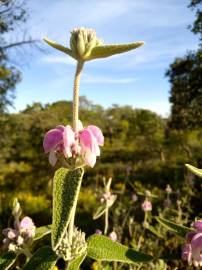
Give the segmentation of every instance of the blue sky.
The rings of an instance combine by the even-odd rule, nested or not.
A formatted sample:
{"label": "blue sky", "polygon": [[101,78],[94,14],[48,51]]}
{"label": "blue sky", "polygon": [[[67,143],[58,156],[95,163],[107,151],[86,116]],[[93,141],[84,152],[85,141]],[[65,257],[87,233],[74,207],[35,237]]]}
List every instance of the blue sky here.
{"label": "blue sky", "polygon": [[[103,39],[105,43],[119,43],[143,40],[147,43],[142,47],[134,51],[101,60],[87,62],[82,78],[80,94],[97,103],[107,107],[113,104],[131,105],[135,108],[145,108],[150,109],[164,116],[169,116],[169,83],[164,74],[168,67],[175,57],[182,56],[189,50],[197,48],[198,39],[186,27],[193,22],[194,14],[187,6],[190,1],[182,0],[77,0],[26,0],[27,5],[30,11],[30,17],[27,26],[31,35],[37,38],[47,37],[65,45],[69,45],[69,30],[76,27],[82,26],[96,29],[97,36]],[[26,105],[38,101],[45,103],[50,103],[59,100],[72,99],[72,82],[75,69],[75,61],[58,51],[43,45],[47,49],[46,53],[25,54],[27,65],[20,66],[23,72],[23,81],[17,86],[15,108],[12,112],[24,109]]]}

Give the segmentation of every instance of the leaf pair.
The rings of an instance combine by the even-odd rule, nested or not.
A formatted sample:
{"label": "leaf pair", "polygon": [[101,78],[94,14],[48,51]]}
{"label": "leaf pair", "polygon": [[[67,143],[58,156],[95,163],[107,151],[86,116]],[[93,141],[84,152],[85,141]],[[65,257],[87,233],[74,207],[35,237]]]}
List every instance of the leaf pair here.
{"label": "leaf pair", "polygon": [[131,50],[135,49],[143,45],[144,43],[143,41],[139,41],[131,43],[123,44],[116,44],[104,45],[106,44],[96,46],[92,48],[90,53],[85,57],[84,57],[81,59],[77,57],[71,49],[63,46],[57,43],[46,38],[44,38],[44,40],[47,44],[56,49],[63,52],[63,53],[67,54],[76,60],[81,61],[88,61],[100,58],[105,58],[114,55],[130,51]]}

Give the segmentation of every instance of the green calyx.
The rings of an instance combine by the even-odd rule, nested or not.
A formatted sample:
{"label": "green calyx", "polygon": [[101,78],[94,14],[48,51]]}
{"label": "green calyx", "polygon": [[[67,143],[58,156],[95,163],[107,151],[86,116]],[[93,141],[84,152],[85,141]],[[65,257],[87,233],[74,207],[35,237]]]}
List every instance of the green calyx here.
{"label": "green calyx", "polygon": [[95,30],[91,29],[87,29],[82,27],[80,28],[76,28],[71,31],[70,44],[70,48],[65,47],[50,40],[44,37],[44,41],[54,48],[63,52],[67,54],[73,58],[78,61],[88,61],[99,58],[105,58],[117,54],[123,53],[137,48],[143,45],[144,43],[143,41],[139,41],[131,43],[125,44],[110,44],[108,45],[104,44],[102,40],[97,38]]}

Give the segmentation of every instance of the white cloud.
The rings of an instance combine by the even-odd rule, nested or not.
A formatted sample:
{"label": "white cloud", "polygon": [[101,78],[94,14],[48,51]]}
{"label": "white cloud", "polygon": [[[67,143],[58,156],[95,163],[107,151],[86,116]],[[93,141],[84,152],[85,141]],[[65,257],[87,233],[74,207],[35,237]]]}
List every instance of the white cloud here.
{"label": "white cloud", "polygon": [[148,109],[157,113],[158,114],[162,115],[164,117],[168,117],[170,114],[170,105],[168,101],[152,101],[150,102],[146,102],[142,103],[139,105],[138,106],[139,108]]}

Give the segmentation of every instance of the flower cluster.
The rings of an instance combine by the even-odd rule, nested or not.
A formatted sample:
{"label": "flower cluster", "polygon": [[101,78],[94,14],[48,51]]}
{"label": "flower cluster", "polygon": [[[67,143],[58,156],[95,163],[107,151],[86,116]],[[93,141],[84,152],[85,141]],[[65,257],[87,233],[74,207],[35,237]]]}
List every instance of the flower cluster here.
{"label": "flower cluster", "polygon": [[107,192],[103,193],[100,199],[100,201],[102,204],[106,204],[107,207],[111,207],[115,201],[117,197],[117,196],[113,194],[109,191],[105,191]]}
{"label": "flower cluster", "polygon": [[186,238],[186,243],[183,248],[182,253],[182,259],[188,262],[189,265],[192,265],[192,263],[195,267],[202,266],[202,220],[199,220],[195,222],[192,225],[195,230],[195,231],[187,233]]}
{"label": "flower cluster", "polygon": [[4,247],[10,251],[17,252],[23,248],[25,247],[23,246],[31,243],[33,238],[35,235],[35,230],[36,228],[31,218],[29,217],[25,217],[19,222],[15,221],[14,224],[14,229],[12,228],[7,228],[2,231],[4,232],[2,232],[5,238],[3,239]]}
{"label": "flower cluster", "polygon": [[49,161],[52,166],[56,166],[55,165],[59,157],[65,157],[65,159],[74,158],[76,162],[82,165],[88,165],[92,168],[96,162],[96,157],[100,155],[100,151],[99,146],[104,146],[104,137],[101,130],[97,126],[89,125],[85,129],[80,121],[79,123],[79,128],[77,133],[72,129],[70,125],[64,126],[60,125],[53,129],[49,130],[46,134],[44,138],[43,145],[45,153],[49,153]]}
{"label": "flower cluster", "polygon": [[152,203],[146,198],[145,200],[141,205],[143,211],[146,212],[153,210],[152,209]]}

